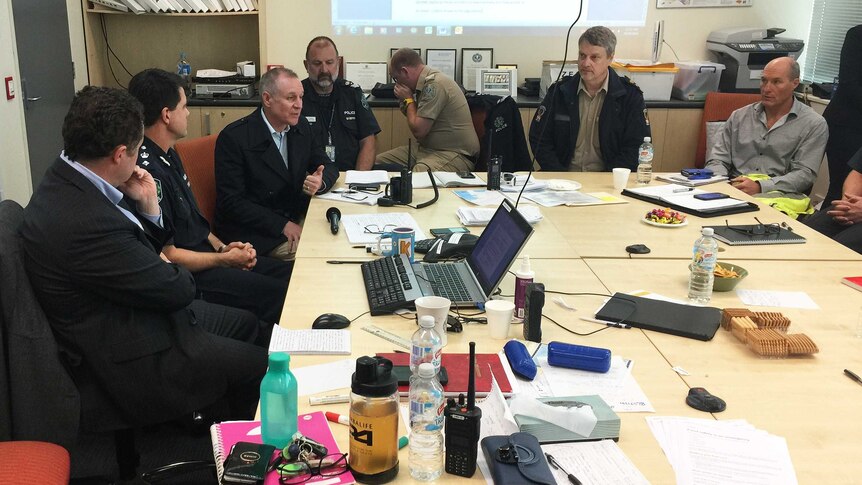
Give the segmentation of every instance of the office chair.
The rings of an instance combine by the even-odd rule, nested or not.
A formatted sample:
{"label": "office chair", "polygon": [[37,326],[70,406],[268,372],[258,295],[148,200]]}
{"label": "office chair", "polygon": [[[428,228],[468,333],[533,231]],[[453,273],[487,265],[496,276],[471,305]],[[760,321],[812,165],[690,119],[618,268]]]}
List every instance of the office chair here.
{"label": "office chair", "polygon": [[[47,318],[39,304],[24,268],[20,238],[17,231],[23,217],[23,208],[13,200],[0,201],[0,412],[0,440],[33,440],[54,443],[73,450],[83,429],[87,429],[87,423],[81,423],[80,389],[74,383],[60,356],[59,349]],[[105,420],[115,427],[114,440],[120,481],[136,479],[139,456],[135,446],[134,431],[106,413]],[[143,474],[146,484],[188,472],[214,466],[212,462],[186,462]],[[42,461],[43,466],[52,462]],[[94,394],[94,399],[103,399]]]}
{"label": "office chair", "polygon": [[733,112],[737,109],[760,100],[760,95],[756,94],[708,92],[705,100],[697,148],[695,154],[695,166],[698,168],[703,168],[705,164],[706,153],[708,149],[706,141],[707,123],[717,121],[726,121]]}
{"label": "office chair", "polygon": [[216,190],[214,172],[214,154],[215,146],[218,134],[211,135],[178,142],[175,147],[181,159],[190,183],[192,191],[202,214],[212,226],[214,219],[216,207]]}
{"label": "office chair", "polygon": [[474,171],[481,172],[487,171],[488,162],[492,156],[502,156],[503,160],[501,168],[504,172],[526,171],[530,170],[531,160],[519,110],[515,101],[511,96],[502,97],[493,95],[479,94],[467,98],[473,125],[480,143],[480,153],[475,163]]}

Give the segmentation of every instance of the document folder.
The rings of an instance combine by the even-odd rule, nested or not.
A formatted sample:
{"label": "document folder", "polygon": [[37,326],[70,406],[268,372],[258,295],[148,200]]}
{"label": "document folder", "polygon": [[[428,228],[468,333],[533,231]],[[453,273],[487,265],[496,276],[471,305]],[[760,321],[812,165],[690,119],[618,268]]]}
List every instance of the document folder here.
{"label": "document folder", "polygon": [[615,322],[622,322],[635,327],[705,341],[712,340],[720,324],[721,316],[721,310],[717,308],[693,306],[646,298],[620,293],[615,293],[596,314],[597,319]]}

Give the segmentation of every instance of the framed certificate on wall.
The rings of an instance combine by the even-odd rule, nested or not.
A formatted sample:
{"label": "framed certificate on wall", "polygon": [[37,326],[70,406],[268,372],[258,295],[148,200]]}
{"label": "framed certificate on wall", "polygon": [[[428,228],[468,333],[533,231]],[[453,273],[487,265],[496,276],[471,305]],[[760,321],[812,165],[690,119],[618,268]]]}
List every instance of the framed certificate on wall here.
{"label": "framed certificate on wall", "polygon": [[456,69],[457,49],[432,49],[428,48],[425,52],[425,64],[433,68],[438,70],[450,78],[454,80],[456,79]]}
{"label": "framed certificate on wall", "polygon": [[462,65],[461,74],[461,81],[464,88],[469,91],[477,91],[478,87],[477,81],[478,77],[478,70],[483,68],[488,69],[493,67],[493,48],[462,48],[461,53],[461,61]]}

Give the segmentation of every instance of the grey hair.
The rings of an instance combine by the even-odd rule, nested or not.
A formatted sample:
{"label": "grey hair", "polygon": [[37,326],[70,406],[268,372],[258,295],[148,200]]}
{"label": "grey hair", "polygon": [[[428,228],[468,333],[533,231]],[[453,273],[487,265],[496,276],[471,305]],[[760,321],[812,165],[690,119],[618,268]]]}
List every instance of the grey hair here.
{"label": "grey hair", "polygon": [[262,75],[260,80],[259,91],[262,93],[266,92],[273,96],[277,94],[276,83],[279,77],[283,75],[289,78],[294,78],[298,79],[296,72],[288,68],[278,67],[269,70]]}
{"label": "grey hair", "polygon": [[603,47],[609,57],[614,55],[617,41],[615,34],[609,29],[603,26],[595,26],[586,30],[580,37],[578,43],[579,45],[584,42],[590,45]]}
{"label": "grey hair", "polygon": [[795,60],[791,58],[791,62],[789,68],[790,79],[792,80],[800,78],[800,67],[799,63]]}

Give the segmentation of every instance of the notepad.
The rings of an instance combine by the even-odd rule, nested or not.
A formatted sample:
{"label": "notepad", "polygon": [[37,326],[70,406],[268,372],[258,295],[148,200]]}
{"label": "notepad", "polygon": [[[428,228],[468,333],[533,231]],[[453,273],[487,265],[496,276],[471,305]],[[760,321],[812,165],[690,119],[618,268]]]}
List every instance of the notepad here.
{"label": "notepad", "polygon": [[857,290],[862,291],[862,276],[857,276],[853,277],[845,277],[841,279],[841,282],[846,285]]}
{"label": "notepad", "polygon": [[269,348],[269,352],[286,352],[290,354],[351,354],[351,347],[350,331],[346,330],[322,329],[290,330],[275,324],[273,330]]}
{"label": "notepad", "polygon": [[756,211],[760,208],[754,203],[736,199],[731,197],[712,200],[699,200],[694,197],[707,192],[696,188],[673,184],[650,186],[622,190],[622,195],[633,197],[638,199],[663,205],[667,207],[701,217],[711,217],[744,212]]}
{"label": "notepad", "polygon": [[763,231],[763,227],[756,225],[738,225],[728,226],[705,226],[713,229],[715,238],[731,246],[744,245],[797,244],[806,242],[805,238],[783,227],[770,226],[769,231],[762,234],[755,234],[755,227]]}

